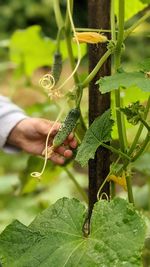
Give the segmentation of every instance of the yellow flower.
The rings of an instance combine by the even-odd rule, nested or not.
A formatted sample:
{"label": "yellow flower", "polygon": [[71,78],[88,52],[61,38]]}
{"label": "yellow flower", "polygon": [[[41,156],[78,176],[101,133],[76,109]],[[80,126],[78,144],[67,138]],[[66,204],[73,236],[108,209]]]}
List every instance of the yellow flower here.
{"label": "yellow flower", "polygon": [[126,180],[124,172],[121,177],[119,176],[111,175],[108,177],[108,181],[113,181],[123,187],[125,191],[127,191],[127,187]]}
{"label": "yellow flower", "polygon": [[108,38],[107,40],[107,37],[102,34],[101,34],[94,32],[76,32],[76,38],[75,37],[73,39],[75,42],[77,37],[79,43],[87,43],[91,44],[102,43],[107,42]]}

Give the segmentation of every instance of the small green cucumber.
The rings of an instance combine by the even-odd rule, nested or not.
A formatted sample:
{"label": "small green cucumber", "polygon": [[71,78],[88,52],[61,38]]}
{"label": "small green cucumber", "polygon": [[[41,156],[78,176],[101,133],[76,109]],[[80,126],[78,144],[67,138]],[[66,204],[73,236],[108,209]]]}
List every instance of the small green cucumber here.
{"label": "small green cucumber", "polygon": [[54,55],[54,61],[52,66],[52,70],[51,73],[55,80],[55,84],[58,82],[61,74],[62,68],[62,55],[58,52],[57,51]]}
{"label": "small green cucumber", "polygon": [[58,132],[54,138],[53,141],[53,146],[56,147],[60,146],[66,139],[68,136],[72,131],[75,127],[78,120],[80,116],[80,110],[77,108],[73,108],[75,109],[71,109],[66,117],[64,122],[62,124]]}

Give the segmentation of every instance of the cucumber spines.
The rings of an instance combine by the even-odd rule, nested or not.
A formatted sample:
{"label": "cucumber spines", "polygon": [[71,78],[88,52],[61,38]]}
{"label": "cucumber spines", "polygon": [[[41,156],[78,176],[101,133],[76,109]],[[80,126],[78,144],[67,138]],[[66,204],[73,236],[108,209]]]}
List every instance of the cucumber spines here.
{"label": "cucumber spines", "polygon": [[60,146],[66,139],[68,136],[72,131],[75,127],[78,120],[80,116],[80,110],[77,108],[73,108],[75,109],[71,109],[66,117],[64,122],[62,124],[58,132],[54,138],[53,141],[53,146],[56,147]]}
{"label": "cucumber spines", "polygon": [[54,61],[52,67],[52,69],[51,73],[54,78],[55,82],[55,84],[58,82],[61,74],[62,68],[62,57],[61,53],[57,52],[54,54]]}

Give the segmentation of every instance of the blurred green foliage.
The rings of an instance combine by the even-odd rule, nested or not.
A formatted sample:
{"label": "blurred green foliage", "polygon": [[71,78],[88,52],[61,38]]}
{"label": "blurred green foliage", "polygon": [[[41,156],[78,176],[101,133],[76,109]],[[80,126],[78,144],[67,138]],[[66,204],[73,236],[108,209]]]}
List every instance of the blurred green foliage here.
{"label": "blurred green foliage", "polygon": [[[29,26],[37,24],[41,26],[42,30],[46,35],[54,38],[56,37],[57,29],[53,10],[52,6],[54,1],[42,0],[28,0],[24,1],[12,0],[0,0],[0,29],[1,35],[0,39],[8,37],[14,30],[18,29],[23,29]],[[74,16],[75,22],[78,27],[87,27],[87,0],[76,0],[74,12]],[[63,15],[65,15],[66,7],[66,0],[60,1],[61,8]],[[78,15],[80,9],[80,16]]]}
{"label": "blurred green foliage", "polygon": [[[48,100],[43,92],[34,82],[35,77],[38,81],[44,71],[49,72],[52,62],[56,44],[54,40],[56,36],[57,30],[52,7],[52,1],[46,0],[28,0],[24,1],[12,0],[0,0],[0,22],[1,40],[5,39],[9,39],[9,43],[1,43],[0,55],[6,65],[6,60],[16,63],[16,69],[10,69],[8,65],[0,69],[0,88],[18,104],[22,105],[22,98],[27,102],[23,106],[28,115],[36,117],[42,117],[54,120],[64,102],[57,103]],[[54,166],[49,161],[41,181],[31,178],[30,173],[34,171],[41,171],[43,164],[43,159],[33,157],[22,153],[10,155],[0,151],[0,231],[14,219],[19,219],[22,223],[29,224],[35,216],[35,215],[62,196],[75,197],[82,199],[72,182],[63,168]],[[148,22],[141,25],[140,30],[130,36],[125,43],[125,50],[123,54],[123,68],[127,71],[133,71],[139,69],[139,63],[145,59],[150,58],[149,41],[150,35]],[[149,180],[150,176],[149,163],[150,155],[147,151],[138,161],[134,163],[133,168],[135,173],[134,178],[135,189],[134,190],[136,206],[148,212],[150,209],[149,201],[150,197]],[[74,19],[76,27],[87,27],[87,0],[75,1]],[[138,100],[145,102],[147,98],[147,93],[143,92],[136,88],[130,88],[121,92],[126,105],[130,102],[134,102]],[[76,163],[72,163],[68,167],[74,175],[83,188],[87,191],[87,169],[81,169]],[[61,41],[61,50],[63,54],[64,71],[62,79],[68,75],[69,70],[67,59],[68,56],[65,41]],[[87,64],[86,45],[81,45],[82,52],[81,77],[85,77],[87,70]],[[136,0],[137,6],[133,10],[133,1],[127,1],[130,13],[127,14],[127,18],[131,17],[139,8],[145,7],[141,2]],[[137,128],[128,124],[128,136],[129,140],[133,140]],[[87,95],[85,91],[85,95],[82,104],[82,108],[85,112],[85,117],[87,121]],[[61,0],[61,7],[65,16],[66,0]],[[135,17],[125,25],[130,26],[139,17]],[[30,84],[25,84],[26,76],[30,77]],[[77,54],[76,43],[73,47],[75,58]],[[113,134],[113,138],[117,137],[116,127],[114,127]],[[31,91],[34,92],[34,96],[30,97]],[[67,106],[65,101],[67,111],[72,104]],[[34,73],[40,69],[41,73]],[[19,75],[14,76],[18,70]],[[114,96],[112,96],[112,104],[114,100]],[[38,97],[33,98],[39,93]],[[23,92],[26,92],[24,97]]]}

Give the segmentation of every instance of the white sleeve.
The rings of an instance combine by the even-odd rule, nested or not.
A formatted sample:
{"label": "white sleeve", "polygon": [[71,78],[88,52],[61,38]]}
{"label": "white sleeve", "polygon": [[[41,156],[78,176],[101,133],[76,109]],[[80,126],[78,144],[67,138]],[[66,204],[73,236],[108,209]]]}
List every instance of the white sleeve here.
{"label": "white sleeve", "polygon": [[5,146],[7,139],[7,138],[11,131],[16,125],[18,122],[26,118],[28,118],[27,117],[23,111],[22,109],[21,109],[10,101],[8,98],[1,96],[0,97],[0,148],[2,148]]}

